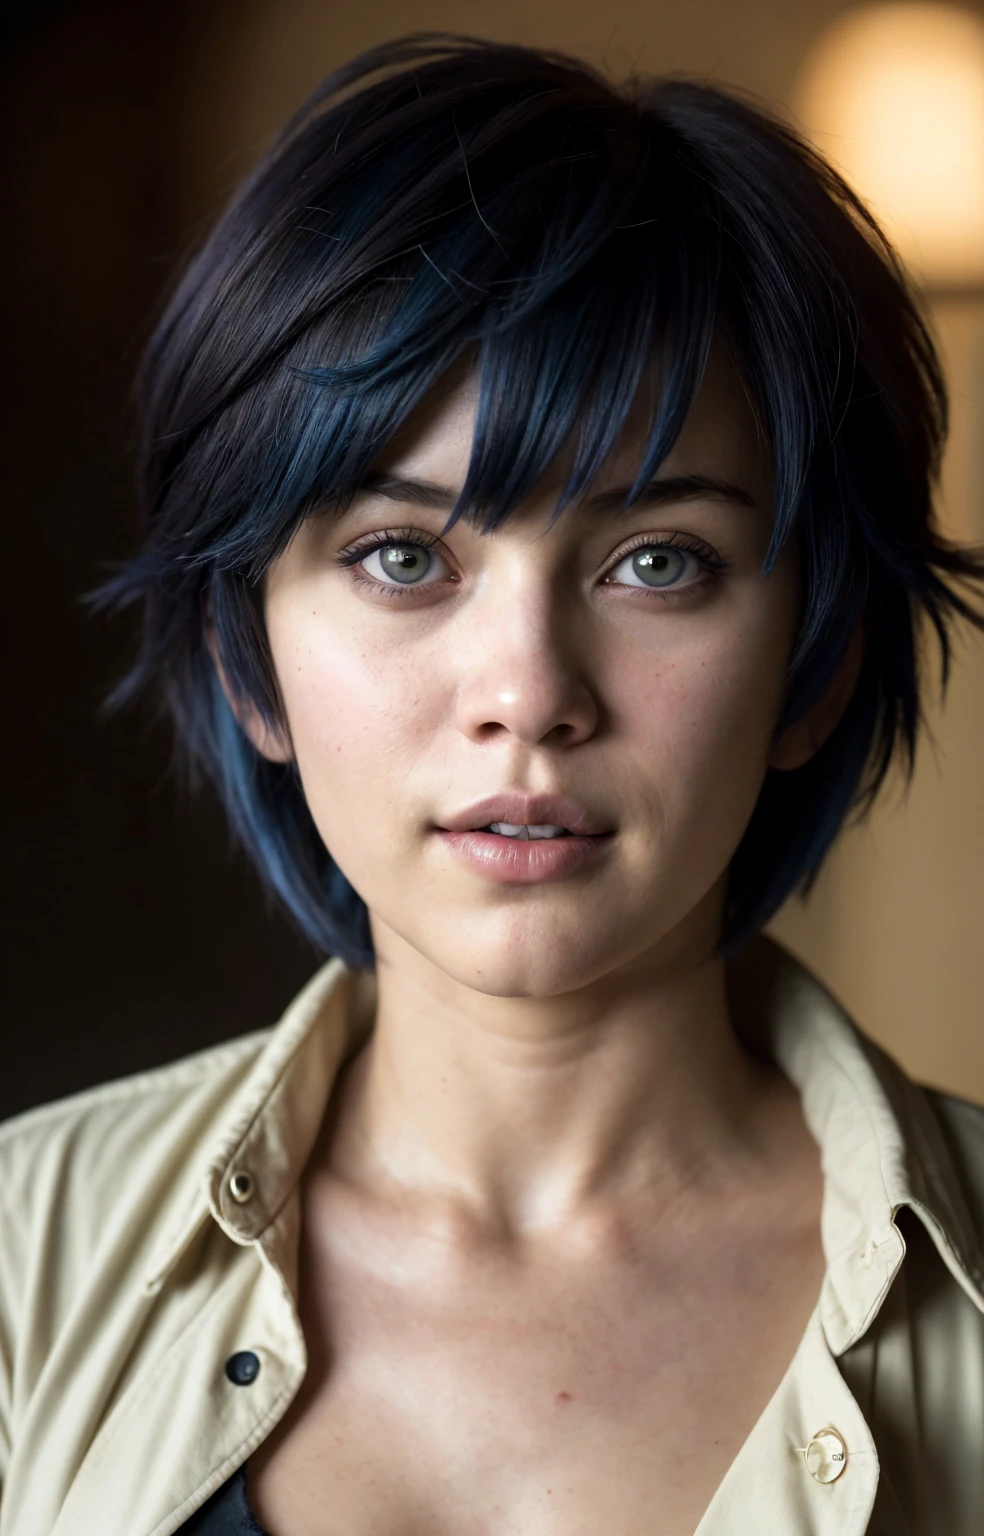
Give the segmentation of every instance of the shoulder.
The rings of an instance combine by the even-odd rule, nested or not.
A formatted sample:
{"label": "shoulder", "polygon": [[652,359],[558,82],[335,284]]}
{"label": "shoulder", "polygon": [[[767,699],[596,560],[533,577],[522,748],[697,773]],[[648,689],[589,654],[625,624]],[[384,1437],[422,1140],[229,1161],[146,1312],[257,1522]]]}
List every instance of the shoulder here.
{"label": "shoulder", "polygon": [[246,1079],[270,1034],[266,1029],[195,1054],[168,1065],[104,1084],[23,1113],[0,1124],[0,1222],[8,1265],[21,1249],[35,1251],[56,1232],[60,1247],[70,1245],[76,1253],[98,1244],[100,1231],[125,1208],[135,1217],[143,1205],[163,1216],[172,1208],[183,1171],[197,1166],[240,1084]]}
{"label": "shoulder", "polygon": [[88,1133],[98,1137],[110,1128],[142,1137],[176,1106],[206,1103],[249,1070],[272,1032],[264,1029],[188,1056],[158,1068],[116,1079],[23,1112],[0,1122],[0,1158],[8,1168],[26,1152],[33,1154],[53,1145],[69,1141],[75,1144]]}
{"label": "shoulder", "polygon": [[979,1238],[984,1242],[984,1106],[932,1088],[923,1087],[922,1091],[939,1125],[971,1211]]}
{"label": "shoulder", "polygon": [[947,1126],[958,1143],[971,1158],[975,1157],[980,1165],[984,1166],[984,1105],[923,1085],[922,1091],[933,1106],[938,1118]]}

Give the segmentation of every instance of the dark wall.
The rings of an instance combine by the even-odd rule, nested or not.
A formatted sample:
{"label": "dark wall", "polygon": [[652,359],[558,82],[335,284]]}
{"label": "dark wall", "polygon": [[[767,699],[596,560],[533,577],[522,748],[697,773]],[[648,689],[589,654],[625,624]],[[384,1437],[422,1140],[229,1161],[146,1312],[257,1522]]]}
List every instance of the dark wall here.
{"label": "dark wall", "polygon": [[101,720],[100,701],[123,669],[133,642],[132,625],[87,617],[80,600],[110,565],[132,551],[135,533],[129,388],[139,351],[169,273],[210,210],[195,190],[185,84],[203,11],[214,21],[219,6],[187,0],[20,5],[7,15],[2,86],[3,326],[5,340],[2,509],[4,708],[3,1000],[0,1039],[0,1116],[269,1023],[315,966],[318,958],[267,906],[251,868],[232,851],[221,815],[210,793],[192,802],[172,782],[168,733],[137,712]]}

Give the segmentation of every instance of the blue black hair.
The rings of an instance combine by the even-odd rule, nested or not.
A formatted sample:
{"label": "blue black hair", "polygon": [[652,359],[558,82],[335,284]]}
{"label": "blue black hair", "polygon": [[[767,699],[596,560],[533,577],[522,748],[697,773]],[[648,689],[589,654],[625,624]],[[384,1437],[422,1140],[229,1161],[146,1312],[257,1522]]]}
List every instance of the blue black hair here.
{"label": "blue black hair", "polygon": [[142,647],[117,698],[152,689],[170,713],[189,758],[216,781],[235,830],[269,883],[316,946],[360,968],[374,963],[366,908],[317,835],[293,764],[270,764],[254,750],[226,702],[207,643],[210,628],[231,687],[274,724],[284,718],[262,619],[262,576],[314,509],[346,506],[382,448],[428,389],[463,357],[478,367],[479,403],[468,477],[446,529],[460,516],[487,532],[511,515],[565,444],[574,451],[555,517],[592,482],[645,378],[657,384],[647,450],[628,504],[655,473],[688,416],[714,336],[722,337],[750,395],[775,465],[774,529],[766,570],[795,526],[801,544],[805,592],[780,732],[822,693],[859,622],[866,638],[860,678],[838,727],[806,766],[768,775],[731,869],[721,952],[736,952],[797,888],[807,890],[848,811],[868,807],[897,751],[910,770],[921,716],[917,619],[926,614],[941,644],[945,687],[952,619],[984,620],[959,589],[984,578],[984,551],[959,548],[938,533],[931,501],[947,422],[946,394],[931,336],[892,249],[853,192],[795,133],[734,92],[680,78],[633,79],[621,88],[565,55],[459,36],[416,34],[369,51],[329,77],[297,113],[237,193],[181,279],[150,342],[141,373],[143,549],[101,592],[104,604],[142,604]]}

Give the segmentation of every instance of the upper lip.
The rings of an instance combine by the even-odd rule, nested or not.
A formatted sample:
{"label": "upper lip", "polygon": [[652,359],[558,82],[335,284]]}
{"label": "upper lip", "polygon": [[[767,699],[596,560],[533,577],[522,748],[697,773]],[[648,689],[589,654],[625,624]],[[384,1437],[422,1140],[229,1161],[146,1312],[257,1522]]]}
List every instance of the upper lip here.
{"label": "upper lip", "polygon": [[609,823],[581,803],[561,796],[515,792],[505,792],[487,797],[442,820],[439,825],[442,830],[464,831],[481,829],[496,821],[518,826],[547,825],[559,826],[577,835],[598,835],[612,830]]}

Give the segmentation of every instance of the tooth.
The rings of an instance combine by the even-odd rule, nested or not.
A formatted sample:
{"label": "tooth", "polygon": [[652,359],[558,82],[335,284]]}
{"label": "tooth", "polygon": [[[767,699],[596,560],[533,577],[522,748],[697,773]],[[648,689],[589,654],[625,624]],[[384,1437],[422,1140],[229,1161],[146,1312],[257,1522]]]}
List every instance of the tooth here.
{"label": "tooth", "polygon": [[565,828],[548,824],[528,826],[498,822],[490,824],[489,828],[492,832],[522,840],[550,839],[566,834]]}

